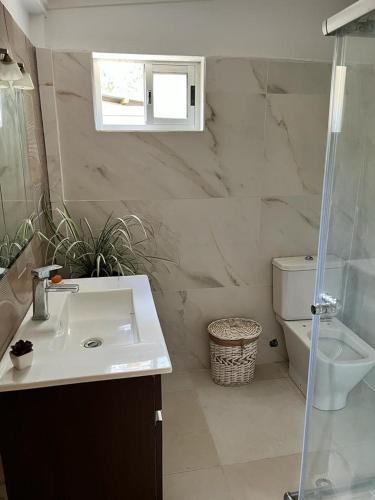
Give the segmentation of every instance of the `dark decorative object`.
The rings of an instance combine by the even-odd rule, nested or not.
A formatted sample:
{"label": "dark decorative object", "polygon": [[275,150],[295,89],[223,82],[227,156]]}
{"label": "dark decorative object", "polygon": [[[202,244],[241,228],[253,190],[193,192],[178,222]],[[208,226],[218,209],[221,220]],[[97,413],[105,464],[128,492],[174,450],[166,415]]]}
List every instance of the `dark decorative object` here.
{"label": "dark decorative object", "polygon": [[29,353],[33,351],[33,345],[31,341],[26,340],[26,341],[22,340],[18,340],[15,344],[11,346],[11,352],[14,356],[19,357]]}

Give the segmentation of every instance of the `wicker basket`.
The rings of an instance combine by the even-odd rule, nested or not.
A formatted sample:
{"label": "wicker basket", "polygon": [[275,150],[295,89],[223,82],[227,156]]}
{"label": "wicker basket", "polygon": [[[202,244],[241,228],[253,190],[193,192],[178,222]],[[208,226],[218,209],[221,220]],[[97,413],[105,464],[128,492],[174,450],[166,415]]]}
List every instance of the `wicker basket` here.
{"label": "wicker basket", "polygon": [[213,381],[219,385],[228,386],[247,384],[251,382],[254,378],[258,338],[262,331],[261,325],[254,320],[243,318],[229,318],[217,320],[209,324],[208,328],[210,343],[210,347],[211,369]]}

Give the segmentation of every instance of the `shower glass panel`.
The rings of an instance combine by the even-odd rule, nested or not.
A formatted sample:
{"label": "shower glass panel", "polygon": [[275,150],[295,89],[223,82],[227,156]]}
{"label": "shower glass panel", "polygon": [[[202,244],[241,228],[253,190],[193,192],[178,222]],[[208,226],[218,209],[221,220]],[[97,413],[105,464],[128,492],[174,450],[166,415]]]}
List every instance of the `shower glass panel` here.
{"label": "shower glass panel", "polygon": [[[332,77],[329,131],[326,158],[326,167],[319,248],[319,263],[314,301],[318,312],[313,319],[313,326],[304,448],[299,499],[375,499],[375,99],[375,17],[373,13],[343,28],[337,35]],[[338,270],[334,277],[327,272],[326,261],[333,258],[338,260]]]}

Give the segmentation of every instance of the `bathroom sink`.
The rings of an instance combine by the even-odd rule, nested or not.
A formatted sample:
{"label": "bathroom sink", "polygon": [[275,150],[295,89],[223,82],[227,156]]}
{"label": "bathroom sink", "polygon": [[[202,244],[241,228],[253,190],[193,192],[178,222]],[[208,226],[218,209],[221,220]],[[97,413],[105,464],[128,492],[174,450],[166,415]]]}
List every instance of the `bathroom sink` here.
{"label": "bathroom sink", "polygon": [[68,294],[61,316],[56,333],[51,340],[50,350],[72,350],[96,348],[100,347],[105,349],[111,346],[129,346],[140,342],[134,310],[132,289],[128,289],[116,290],[83,292],[75,294]]}
{"label": "bathroom sink", "polygon": [[80,290],[77,294],[67,293],[49,294],[49,306],[50,318],[45,321],[33,321],[31,307],[11,343],[20,339],[31,340],[34,346],[34,357],[32,366],[26,370],[18,371],[12,367],[8,351],[0,361],[0,392],[5,391],[138,376],[166,373],[171,371],[171,364],[158,318],[147,276],[95,278],[72,280],[65,280],[65,283],[79,283]]}

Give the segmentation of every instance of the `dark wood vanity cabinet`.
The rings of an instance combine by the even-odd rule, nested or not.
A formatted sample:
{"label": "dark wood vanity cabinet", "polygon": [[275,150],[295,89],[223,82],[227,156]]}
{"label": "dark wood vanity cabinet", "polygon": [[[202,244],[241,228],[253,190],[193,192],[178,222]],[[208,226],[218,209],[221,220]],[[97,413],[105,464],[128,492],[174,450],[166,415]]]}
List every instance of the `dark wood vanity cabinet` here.
{"label": "dark wood vanity cabinet", "polygon": [[4,393],[0,393],[0,452],[2,457],[9,500],[162,500],[162,430],[158,412],[161,408],[161,385],[160,376],[147,376],[135,378],[84,383]]}

